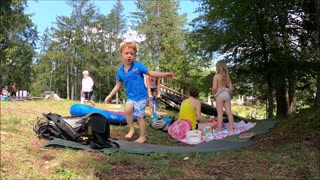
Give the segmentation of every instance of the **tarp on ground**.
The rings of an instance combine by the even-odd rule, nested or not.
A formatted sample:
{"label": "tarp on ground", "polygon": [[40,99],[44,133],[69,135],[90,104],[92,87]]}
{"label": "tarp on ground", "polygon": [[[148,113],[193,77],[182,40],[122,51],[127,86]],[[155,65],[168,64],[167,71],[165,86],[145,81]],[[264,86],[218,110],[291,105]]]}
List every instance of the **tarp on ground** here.
{"label": "tarp on ground", "polygon": [[[213,140],[208,142],[202,143],[196,145],[176,146],[172,146],[151,144],[145,143],[143,144],[130,141],[120,140],[115,140],[120,146],[120,148],[106,148],[98,150],[91,149],[89,145],[84,145],[71,141],[61,139],[57,138],[46,143],[44,147],[59,146],[77,149],[81,149],[94,151],[98,151],[106,153],[111,153],[119,151],[124,151],[129,153],[142,154],[147,154],[152,152],[161,153],[167,152],[176,153],[182,153],[193,152],[206,153],[224,151],[233,150],[251,146],[257,143],[254,139],[250,138],[244,139],[239,137],[239,133],[238,135],[230,136],[224,139],[220,140]],[[275,127],[277,121],[271,120],[261,120],[261,122],[258,122],[257,125],[249,130],[240,134],[247,133],[253,133],[257,135],[267,133],[270,129]]]}

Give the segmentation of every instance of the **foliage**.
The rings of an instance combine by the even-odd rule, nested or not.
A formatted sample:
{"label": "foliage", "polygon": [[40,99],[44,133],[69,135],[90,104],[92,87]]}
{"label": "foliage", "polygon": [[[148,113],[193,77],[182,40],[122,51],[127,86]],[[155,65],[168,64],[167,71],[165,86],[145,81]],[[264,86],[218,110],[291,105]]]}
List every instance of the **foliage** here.
{"label": "foliage", "polygon": [[[35,66],[34,76],[35,76],[33,90],[38,89],[44,90],[49,89],[55,91],[59,96],[71,99],[79,99],[81,87],[82,71],[87,69],[95,82],[94,89],[97,101],[102,101],[107,93],[112,89],[115,82],[115,74],[120,62],[117,57],[119,46],[122,41],[121,37],[125,29],[125,20],[122,14],[123,8],[119,0],[110,13],[106,16],[102,15],[94,5],[88,1],[68,1],[67,4],[71,6],[73,10],[70,17],[62,16],[58,16],[56,20],[57,27],[51,27],[51,32],[48,32],[43,35],[43,40],[52,39],[47,42],[43,42],[42,53]],[[46,64],[45,66],[52,67],[48,71],[42,72],[41,65]],[[39,86],[39,81],[50,81],[50,85]],[[36,74],[42,74],[43,76],[36,77]]]}
{"label": "foliage", "polygon": [[[296,85],[307,76],[313,74],[304,67],[315,63],[314,58],[304,56],[305,51],[314,51],[318,52],[317,47],[303,46],[302,44],[307,43],[316,44],[319,42],[308,39],[319,34],[319,26],[310,28],[314,34],[308,34],[302,24],[311,22],[317,24],[318,20],[307,18],[314,16],[314,9],[305,8],[312,4],[270,0],[268,1],[236,1],[230,0],[224,1],[204,0],[198,10],[202,14],[193,21],[194,31],[190,34],[196,43],[198,51],[205,57],[212,57],[216,51],[223,54],[230,63],[231,71],[238,93],[247,94],[254,94],[268,101],[272,115],[273,98],[276,97],[277,112],[277,116],[286,115],[295,111],[296,107]],[[286,97],[287,92],[289,94],[287,99]],[[275,89],[274,93],[271,89]]]}
{"label": "foliage", "polygon": [[[82,70],[88,70],[95,82],[94,88],[96,101],[103,101],[105,96],[111,91],[116,81],[115,76],[118,68],[121,63],[118,50],[124,38],[130,36],[127,30],[135,30],[141,39],[137,43],[139,48],[138,59],[152,70],[172,71],[176,74],[173,81],[164,79],[163,84],[175,90],[186,92],[193,86],[198,87],[203,99],[211,95],[212,78],[214,74],[212,67],[214,62],[223,56],[229,62],[231,77],[235,88],[233,95],[251,95],[268,104],[268,117],[273,118],[275,109],[278,116],[286,116],[307,105],[319,107],[320,102],[319,45],[319,3],[315,1],[248,1],[231,0],[221,1],[205,0],[201,1],[198,11],[200,16],[193,21],[193,28],[191,34],[186,27],[186,14],[179,14],[179,0],[135,1],[138,11],[132,13],[134,20],[130,25],[123,15],[124,8],[119,0],[108,14],[104,15],[99,10],[91,1],[84,0],[78,1],[71,0],[66,3],[73,9],[69,16],[57,16],[53,26],[48,28],[38,42],[36,28],[24,11],[27,1],[21,0],[0,2],[0,30],[1,86],[16,82],[19,89],[25,89],[30,90],[32,96],[41,96],[44,91],[55,91],[60,97],[73,100],[79,99],[82,75]],[[35,53],[35,42],[40,44],[40,54]],[[123,88],[119,93],[120,99],[126,99]]]}
{"label": "foliage", "polygon": [[288,118],[283,120],[283,122],[281,122],[281,127],[280,131],[287,133],[301,133],[317,131],[320,129],[320,119],[318,115],[320,112],[320,110],[316,108],[306,108],[305,109],[301,109],[298,113],[293,115]]}
{"label": "foliage", "polygon": [[0,86],[9,85],[15,82],[18,89],[26,89],[31,85],[29,84],[31,75],[32,61],[35,54],[33,49],[35,46],[35,42],[37,39],[37,33],[34,25],[31,20],[29,15],[24,14],[24,9],[26,5],[26,0],[16,0],[14,1],[1,1],[0,6],[0,56],[1,64],[0,69],[1,73]]}
{"label": "foliage", "polygon": [[139,12],[133,12],[133,17],[136,18],[134,29],[145,36],[146,39],[140,43],[139,56],[143,62],[153,70],[170,71],[175,73],[175,81],[172,82],[164,80],[166,85],[178,90],[183,89],[188,89],[189,81],[192,77],[189,75],[192,68],[196,69],[200,69],[198,65],[192,64],[194,61],[188,58],[188,52],[186,46],[188,37],[187,36],[187,32],[184,28],[186,24],[186,14],[179,15],[177,11],[179,6],[178,2],[174,0],[167,0],[163,1],[158,0],[154,1],[136,1]]}

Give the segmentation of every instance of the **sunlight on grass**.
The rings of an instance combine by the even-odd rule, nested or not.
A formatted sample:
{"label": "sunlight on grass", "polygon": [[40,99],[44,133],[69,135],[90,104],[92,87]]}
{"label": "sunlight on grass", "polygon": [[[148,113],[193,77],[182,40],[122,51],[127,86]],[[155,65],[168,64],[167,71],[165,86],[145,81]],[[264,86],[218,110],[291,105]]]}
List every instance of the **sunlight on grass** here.
{"label": "sunlight on grass", "polygon": [[7,119],[9,120],[4,121],[2,120],[1,122],[2,128],[0,129],[8,132],[19,132],[21,119],[14,117],[13,118],[12,116]]}
{"label": "sunlight on grass", "polygon": [[61,180],[71,179],[75,179],[77,173],[73,170],[69,170],[64,167],[65,166],[59,166],[61,167],[57,167],[56,171],[59,175],[58,179]]}
{"label": "sunlight on grass", "polygon": [[255,111],[257,116],[257,119],[266,119],[266,115],[265,106],[256,106],[258,105],[250,106],[246,106],[234,105],[233,104],[232,109],[233,114],[238,115],[242,117],[251,119],[251,115],[253,111]]}

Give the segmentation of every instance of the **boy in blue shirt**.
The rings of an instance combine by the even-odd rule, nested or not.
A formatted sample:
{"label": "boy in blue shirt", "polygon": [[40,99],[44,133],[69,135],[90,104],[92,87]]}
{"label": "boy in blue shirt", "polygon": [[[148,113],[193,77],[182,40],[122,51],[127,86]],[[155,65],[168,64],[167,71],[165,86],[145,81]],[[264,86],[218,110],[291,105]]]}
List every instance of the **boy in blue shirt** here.
{"label": "boy in blue shirt", "polygon": [[143,143],[146,141],[145,132],[145,123],[144,119],[145,113],[145,109],[148,103],[148,93],[147,89],[144,84],[144,74],[154,77],[165,78],[173,78],[174,74],[170,72],[166,72],[152,71],[145,66],[141,63],[135,61],[137,50],[136,44],[132,42],[125,42],[120,48],[120,56],[123,62],[120,66],[118,70],[116,78],[117,80],[116,84],[113,89],[105,99],[105,103],[109,103],[111,99],[119,90],[124,83],[126,95],[128,99],[125,106],[125,114],[127,123],[129,127],[129,131],[125,137],[131,139],[135,132],[133,122],[132,115],[137,116],[137,120],[140,128],[140,133],[139,138],[134,142]]}

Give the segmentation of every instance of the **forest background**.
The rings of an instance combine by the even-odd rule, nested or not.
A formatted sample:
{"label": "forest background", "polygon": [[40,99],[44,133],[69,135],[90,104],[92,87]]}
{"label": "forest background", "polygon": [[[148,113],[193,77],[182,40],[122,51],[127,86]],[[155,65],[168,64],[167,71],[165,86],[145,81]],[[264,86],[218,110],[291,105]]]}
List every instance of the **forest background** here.
{"label": "forest background", "polygon": [[[294,113],[300,108],[314,106],[320,108],[320,62],[319,58],[320,50],[319,46],[320,36],[319,1],[314,0],[304,1],[297,0],[288,2],[280,0],[257,1],[223,0],[225,1],[199,0],[198,15],[191,23],[192,30],[187,28],[186,14],[180,15],[177,11],[179,7],[179,1],[173,0],[135,1],[138,11],[130,13],[133,20],[129,23],[123,15],[123,8],[121,0],[116,3],[109,14],[103,16],[92,2],[86,0],[76,1],[68,0],[68,5],[72,7],[72,13],[68,16],[58,16],[55,22],[56,26],[48,27],[40,38],[30,17],[24,10],[28,2],[24,0],[0,1],[0,40],[1,76],[0,83],[1,87],[16,82],[20,89],[26,89],[34,96],[43,96],[44,91],[53,91],[63,98],[74,100],[79,100],[82,75],[83,70],[89,70],[95,82],[95,100],[101,102],[114,86],[115,82],[115,75],[120,63],[119,56],[119,48],[124,39],[123,35],[130,29],[136,31],[140,39],[138,43],[139,48],[138,61],[142,62],[151,69],[158,69],[162,71],[171,71],[175,73],[174,81],[163,80],[163,84],[175,90],[187,92],[192,85],[200,89],[202,99],[211,95],[212,78],[214,74],[214,64],[221,55],[227,60],[230,68],[231,77],[235,87],[234,95],[253,96],[260,102],[266,104],[267,118],[284,117]],[[121,90],[120,97],[124,100],[125,94]]]}

